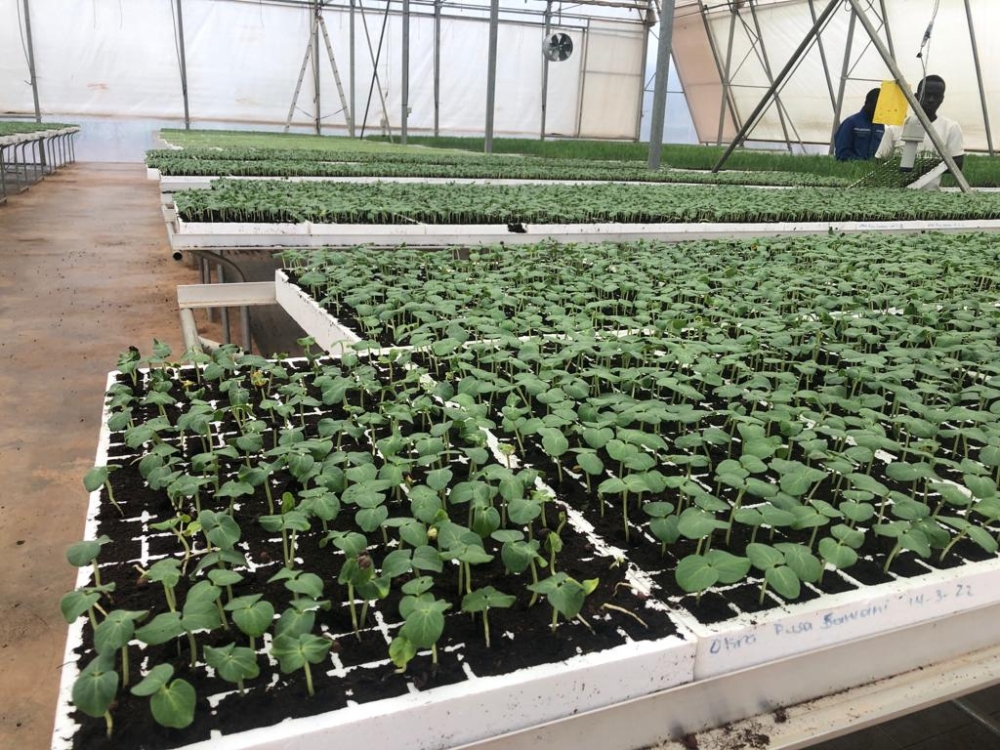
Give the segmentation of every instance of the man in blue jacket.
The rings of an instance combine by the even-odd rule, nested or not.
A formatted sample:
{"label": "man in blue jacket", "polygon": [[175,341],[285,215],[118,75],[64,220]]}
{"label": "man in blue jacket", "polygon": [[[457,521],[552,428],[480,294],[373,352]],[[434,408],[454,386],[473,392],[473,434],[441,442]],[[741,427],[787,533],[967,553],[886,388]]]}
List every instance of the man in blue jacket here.
{"label": "man in blue jacket", "polygon": [[873,158],[883,137],[885,125],[872,123],[880,92],[880,88],[874,88],[867,94],[863,108],[857,113],[844,120],[836,132],[835,141],[835,153],[838,161],[857,160],[869,160]]}

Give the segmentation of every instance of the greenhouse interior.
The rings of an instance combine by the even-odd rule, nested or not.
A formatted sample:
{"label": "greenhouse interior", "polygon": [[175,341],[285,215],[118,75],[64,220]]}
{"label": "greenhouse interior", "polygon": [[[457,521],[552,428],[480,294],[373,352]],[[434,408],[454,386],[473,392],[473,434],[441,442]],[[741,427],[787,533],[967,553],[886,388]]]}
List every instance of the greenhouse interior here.
{"label": "greenhouse interior", "polygon": [[360,743],[379,750],[1000,749],[1000,248],[999,53],[988,34],[1000,26],[1000,3],[982,0],[0,0],[0,404],[0,459],[11,484],[0,503],[3,686],[0,747],[24,750],[317,750]]}

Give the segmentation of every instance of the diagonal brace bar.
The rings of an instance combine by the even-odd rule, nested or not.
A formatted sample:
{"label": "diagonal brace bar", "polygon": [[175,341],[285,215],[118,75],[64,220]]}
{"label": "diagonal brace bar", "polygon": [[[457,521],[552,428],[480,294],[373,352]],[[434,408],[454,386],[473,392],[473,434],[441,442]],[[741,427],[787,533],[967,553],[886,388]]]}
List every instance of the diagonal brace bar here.
{"label": "diagonal brace bar", "polygon": [[756,124],[758,119],[799,61],[802,56],[816,39],[818,34],[826,24],[839,5],[842,0],[831,0],[827,6],[817,18],[813,25],[786,64],[778,74],[760,102],[747,119],[712,171],[718,172],[735,149],[743,142],[750,131]]}

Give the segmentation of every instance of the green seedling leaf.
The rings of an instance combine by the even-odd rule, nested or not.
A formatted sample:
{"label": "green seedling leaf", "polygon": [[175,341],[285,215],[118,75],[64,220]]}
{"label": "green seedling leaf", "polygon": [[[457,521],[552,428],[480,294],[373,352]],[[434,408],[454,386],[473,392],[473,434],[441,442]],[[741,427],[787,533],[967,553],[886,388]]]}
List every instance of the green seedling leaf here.
{"label": "green seedling leaf", "polygon": [[394,665],[400,670],[404,670],[408,664],[417,654],[418,648],[414,643],[404,636],[400,635],[392,640],[389,647],[389,656]]}
{"label": "green seedling leaf", "polygon": [[539,565],[543,563],[539,551],[540,546],[537,540],[526,541],[518,540],[504,543],[501,549],[501,558],[507,571],[514,574],[521,574],[530,567],[532,560],[536,560]]}
{"label": "green seedling leaf", "polygon": [[856,502],[848,500],[840,503],[839,508],[844,517],[856,523],[864,523],[871,519],[875,514],[875,510],[873,506],[867,503]]}
{"label": "green seedling leaf", "polygon": [[451,608],[450,603],[434,599],[431,594],[422,594],[415,597],[405,597],[400,604],[400,613],[406,621],[400,630],[400,635],[419,648],[430,648],[435,645],[443,632],[444,626],[444,612]]}
{"label": "green seedling leaf", "polygon": [[241,531],[236,521],[230,515],[207,510],[203,510],[199,515],[197,520],[210,543],[218,547],[222,550],[231,550],[241,536]]}
{"label": "green seedling leaf", "polygon": [[83,480],[83,484],[88,492],[93,492],[101,488],[108,479],[110,471],[119,467],[99,466],[95,466],[86,473]]}
{"label": "green seedling leaf", "polygon": [[800,581],[807,582],[815,582],[820,579],[823,566],[819,559],[813,554],[809,548],[803,545],[791,543],[776,543],[774,547],[783,554],[785,563],[793,571]]}
{"label": "green seedling leaf", "polygon": [[569,442],[560,430],[553,428],[541,428],[538,432],[542,439],[542,447],[546,454],[553,457],[559,457],[566,453],[569,448]]}
{"label": "green seedling leaf", "polygon": [[836,539],[829,537],[825,537],[819,541],[818,548],[820,555],[825,562],[834,567],[840,569],[845,569],[850,567],[856,563],[858,559],[858,555],[856,551],[850,547],[840,543]]}
{"label": "green seedling leaf", "polygon": [[784,556],[780,551],[771,546],[759,543],[747,544],[746,552],[752,566],[764,571],[784,563]]}
{"label": "green seedling leaf", "polygon": [[855,550],[860,548],[864,544],[865,535],[863,531],[852,528],[844,524],[839,524],[832,527],[830,530],[831,535],[841,544],[845,545]]}
{"label": "green seedling leaf", "polygon": [[175,587],[179,581],[181,576],[181,561],[174,558],[165,558],[155,563],[148,569],[144,575],[150,582],[158,582],[162,583],[169,588]]}
{"label": "green seedling leaf", "polygon": [[719,571],[714,568],[705,556],[697,555],[689,555],[678,562],[675,571],[675,577],[678,584],[683,590],[689,593],[696,593],[706,590],[716,584],[719,579]]}
{"label": "green seedling leaf", "polygon": [[97,592],[83,589],[73,591],[63,595],[60,601],[60,609],[64,618],[67,623],[71,623],[81,616],[89,611],[91,607],[100,600],[100,594]]}
{"label": "green seedling leaf", "polygon": [[84,668],[73,686],[71,695],[74,705],[89,716],[100,718],[107,713],[118,691],[119,675],[114,669],[114,660],[111,654],[97,656]]}
{"label": "green seedling leaf", "polygon": [[218,648],[205,645],[204,654],[206,661],[224,681],[235,683],[239,683],[245,680],[256,678],[259,674],[259,667],[255,653],[252,649],[245,647],[239,647],[234,643]]}
{"label": "green seedling leaf", "polygon": [[137,611],[113,610],[96,628],[94,634],[94,646],[98,654],[112,653],[126,646],[132,638],[135,632],[135,622],[143,619],[148,615],[148,611]]}
{"label": "green seedling leaf", "polygon": [[235,571],[223,569],[215,569],[208,572],[208,577],[213,584],[217,587],[222,587],[231,586],[237,584],[243,580],[243,576],[239,573]]}
{"label": "green seedling leaf", "polygon": [[429,576],[421,576],[410,581],[404,584],[401,589],[403,593],[409,596],[417,597],[431,589],[434,584],[434,579]]}
{"label": "green seedling leaf", "polygon": [[714,515],[697,508],[687,508],[681,514],[677,526],[679,533],[686,538],[694,540],[706,537],[718,528],[724,528],[726,524],[716,519]]}
{"label": "green seedling leaf", "polygon": [[597,453],[581,452],[577,454],[577,463],[583,471],[592,476],[601,475],[604,471],[604,465]]}
{"label": "green seedling leaf", "polygon": [[565,573],[560,572],[539,582],[528,586],[529,590],[545,595],[547,600],[554,610],[568,620],[575,618],[581,611],[587,595],[595,589],[598,583],[597,579],[590,579],[581,583],[572,578]]}
{"label": "green seedling leaf", "polygon": [[281,671],[285,673],[289,673],[302,668],[307,662],[311,664],[319,664],[324,660],[332,644],[329,640],[310,633],[306,633],[295,636],[289,633],[284,633],[273,638],[270,652],[272,657],[278,660]]}
{"label": "green seedling leaf", "polygon": [[260,637],[267,631],[274,619],[275,611],[272,605],[266,601],[261,601],[263,594],[256,594],[245,596],[237,597],[225,605],[224,609],[232,614],[232,619],[242,633],[252,638]]}
{"label": "green seedling leaf", "polygon": [[150,699],[150,707],[154,718],[161,726],[178,729],[182,729],[188,726],[193,722],[196,702],[196,692],[193,686],[183,679],[176,679],[160,688]]}
{"label": "green seedling leaf", "polygon": [[111,539],[107,535],[103,535],[95,540],[89,540],[78,542],[72,545],[67,549],[66,556],[69,563],[75,567],[84,567],[92,564],[100,553],[100,550],[103,545],[110,543]]}
{"label": "green seedling leaf", "polygon": [[795,573],[789,566],[783,565],[767,568],[765,572],[765,578],[769,586],[786,600],[792,600],[797,598],[801,592],[801,586],[800,581]]}
{"label": "green seedling leaf", "polygon": [[509,520],[514,524],[520,526],[524,526],[529,524],[541,515],[542,508],[540,503],[532,499],[522,498],[509,501],[507,511]]}
{"label": "green seedling leaf", "polygon": [[149,645],[159,645],[167,642],[183,634],[185,630],[181,622],[181,614],[177,612],[166,612],[155,616],[149,623],[135,630],[134,635],[137,639]]}
{"label": "green seedling leaf", "polygon": [[492,608],[508,608],[515,603],[517,597],[497,591],[493,586],[487,586],[464,596],[461,605],[462,611],[471,613],[480,612]]}
{"label": "green seedling leaf", "polygon": [[726,585],[735,583],[743,579],[747,574],[751,566],[750,559],[737,556],[723,550],[712,549],[706,554],[709,564],[719,573],[718,582]]}
{"label": "green seedling leaf", "polygon": [[975,476],[971,474],[965,474],[963,477],[963,482],[975,498],[980,499],[991,499],[997,495],[997,487],[995,482],[989,477],[985,477]]}
{"label": "green seedling leaf", "polygon": [[443,503],[437,492],[425,485],[415,485],[409,490],[410,506],[413,517],[425,524],[431,524],[435,522],[438,512],[443,510]]}
{"label": "green seedling leaf", "polygon": [[153,667],[147,675],[137,684],[131,688],[131,694],[141,697],[148,697],[154,694],[163,687],[167,685],[174,673],[174,667],[169,664],[160,664]]}

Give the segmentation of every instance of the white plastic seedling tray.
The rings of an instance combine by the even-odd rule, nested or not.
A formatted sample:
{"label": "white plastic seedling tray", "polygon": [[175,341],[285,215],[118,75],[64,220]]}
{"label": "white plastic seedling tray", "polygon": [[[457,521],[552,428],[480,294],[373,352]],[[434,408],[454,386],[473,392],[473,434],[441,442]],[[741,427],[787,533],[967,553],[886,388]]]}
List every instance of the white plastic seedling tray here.
{"label": "white plastic seedling tray", "polygon": [[[683,610],[677,610],[675,617],[698,638],[694,678],[703,679],[849,641],[930,621],[1000,603],[1000,559],[992,559],[875,585],[862,585],[857,589],[767,611],[743,614],[721,623],[705,625]],[[318,343],[327,330],[337,330],[340,336],[334,343],[357,338],[282,272],[276,273],[276,290],[279,304],[291,298],[296,306],[288,312]]]}
{"label": "white plastic seedling tray", "polygon": [[[602,708],[693,681],[696,646],[693,638],[679,633],[655,640],[635,642],[557,662],[521,669],[504,675],[470,678],[463,682],[348,707],[227,736],[220,735],[184,746],[185,750],[325,750],[359,743],[382,750],[441,750],[564,718],[577,712]],[[70,750],[77,725],[72,718],[71,691],[78,674],[75,651],[82,646],[84,619],[79,617],[70,627],[66,645],[51,750]],[[101,490],[90,494],[84,538],[95,538],[98,533],[97,522]],[[104,409],[95,465],[107,465],[111,438]],[[80,568],[76,584],[77,588],[90,584],[91,568]],[[117,373],[110,373],[107,383],[111,386]]]}
{"label": "white plastic seedling tray", "polygon": [[275,278],[275,299],[309,336],[313,337],[319,347],[328,352],[339,352],[345,345],[358,342],[361,338],[330,315],[307,293],[289,280],[286,273],[278,269]]}
{"label": "white plastic seedling tray", "polygon": [[951,232],[1000,231],[1000,220],[945,221],[823,222],[796,222],[761,224],[524,224],[524,232],[512,232],[504,225],[348,225],[303,223],[280,224],[188,222],[177,218],[171,240],[173,249],[244,247],[332,247],[355,246],[360,244],[421,247],[533,244],[546,239],[562,242],[602,241],[621,242],[653,239],[671,241],[844,233],[889,232]]}
{"label": "white plastic seedling tray", "polygon": [[885,632],[899,629],[1000,603],[1000,559],[994,559],[861,588],[840,594],[826,595],[808,602],[786,606],[766,613],[745,614],[727,622],[705,626],[684,612],[675,614],[698,638],[695,679],[702,679]]}

